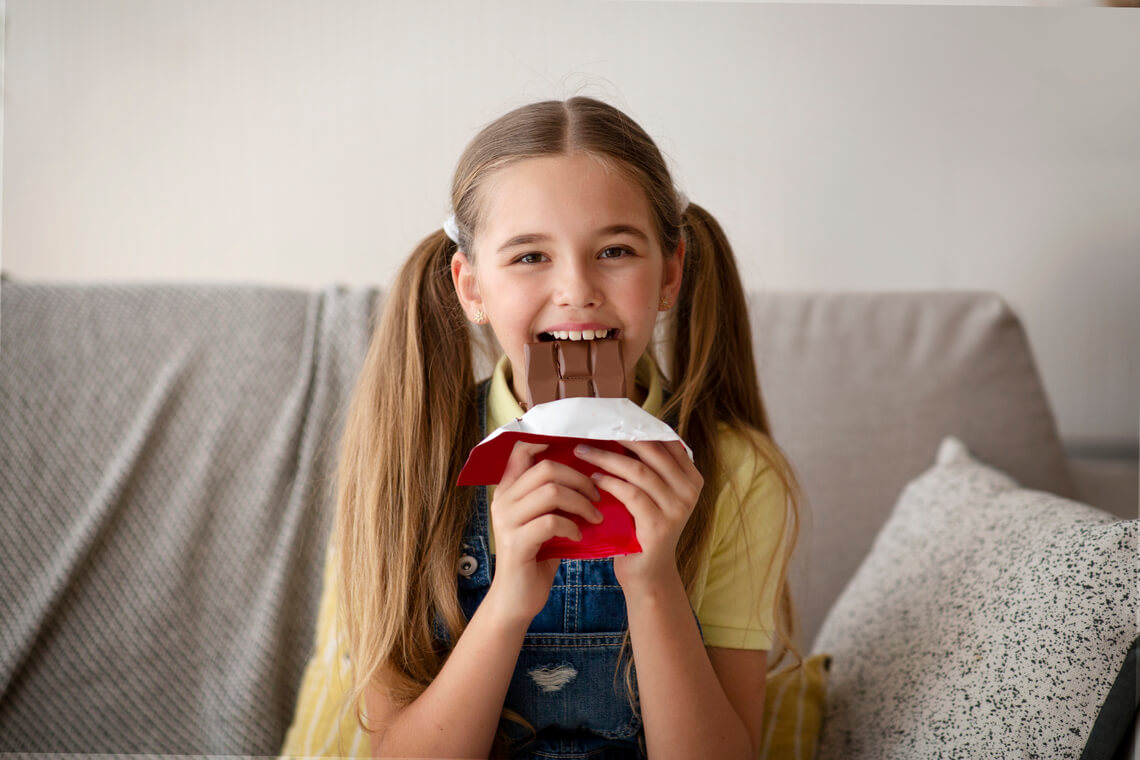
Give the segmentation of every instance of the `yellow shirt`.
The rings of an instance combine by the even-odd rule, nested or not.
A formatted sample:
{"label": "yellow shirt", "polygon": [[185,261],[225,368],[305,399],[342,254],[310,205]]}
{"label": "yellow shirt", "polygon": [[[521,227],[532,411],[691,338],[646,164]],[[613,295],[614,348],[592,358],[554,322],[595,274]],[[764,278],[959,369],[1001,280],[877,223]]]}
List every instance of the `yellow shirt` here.
{"label": "yellow shirt", "polygon": [[[726,475],[716,503],[712,536],[690,600],[700,622],[705,643],[712,647],[760,650],[771,649],[778,565],[771,560],[781,544],[785,525],[785,490],[775,473],[742,436],[722,426],[718,443]],[[323,577],[323,590],[318,612],[315,650],[304,672],[294,717],[282,750],[283,757],[318,756],[369,757],[370,741],[356,722],[352,706],[344,704],[351,678],[346,646],[337,628],[336,613],[335,555],[330,540]],[[488,399],[488,418],[486,434],[524,413],[508,382],[509,363],[504,355],[499,361],[492,375]],[[643,409],[657,416],[664,401],[660,376],[654,361],[646,354],[637,364],[637,383],[647,391]]]}

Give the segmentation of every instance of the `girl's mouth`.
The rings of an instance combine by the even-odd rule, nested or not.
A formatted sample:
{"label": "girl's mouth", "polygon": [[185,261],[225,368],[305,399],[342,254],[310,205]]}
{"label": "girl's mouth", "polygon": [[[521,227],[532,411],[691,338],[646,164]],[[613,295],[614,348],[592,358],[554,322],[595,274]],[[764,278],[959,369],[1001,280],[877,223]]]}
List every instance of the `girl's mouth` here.
{"label": "girl's mouth", "polygon": [[615,328],[600,330],[576,330],[543,332],[539,333],[538,338],[539,342],[551,342],[557,340],[582,341],[583,340],[598,340],[616,338],[618,330]]}

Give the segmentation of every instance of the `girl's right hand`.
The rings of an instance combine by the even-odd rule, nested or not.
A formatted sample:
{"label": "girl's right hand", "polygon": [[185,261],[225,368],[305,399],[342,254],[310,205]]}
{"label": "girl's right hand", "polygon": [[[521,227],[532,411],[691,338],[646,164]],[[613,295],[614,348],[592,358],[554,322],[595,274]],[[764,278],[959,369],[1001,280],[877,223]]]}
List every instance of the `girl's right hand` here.
{"label": "girl's right hand", "polygon": [[537,561],[537,553],[544,542],[556,536],[578,541],[582,537],[580,528],[567,516],[555,514],[555,510],[577,515],[595,524],[602,521],[602,514],[594,504],[601,497],[594,483],[587,475],[554,460],[533,461],[548,445],[520,441],[515,444],[491,504],[491,514],[496,552],[494,576],[486,601],[500,607],[503,613],[527,625],[545,606],[559,563],[558,558]]}

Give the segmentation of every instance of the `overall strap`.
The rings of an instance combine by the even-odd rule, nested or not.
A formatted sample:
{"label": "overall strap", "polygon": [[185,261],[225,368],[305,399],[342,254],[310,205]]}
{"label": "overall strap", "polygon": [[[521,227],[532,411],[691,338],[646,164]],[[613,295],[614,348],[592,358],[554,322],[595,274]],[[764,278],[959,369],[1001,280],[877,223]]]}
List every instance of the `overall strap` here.
{"label": "overall strap", "polygon": [[478,411],[479,436],[481,440],[486,434],[487,406],[491,382],[491,378],[487,378],[477,384],[476,391],[476,407]]}
{"label": "overall strap", "polygon": [[[486,486],[477,486],[473,500],[472,508],[465,533],[468,535],[488,537],[489,533],[489,508]],[[488,403],[491,380],[488,378],[477,384],[476,392],[476,403],[478,422],[479,439],[482,440],[487,435]]]}
{"label": "overall strap", "polygon": [[[457,558],[457,588],[465,614],[470,618],[490,583],[492,558],[488,550],[489,512],[486,485],[473,486],[471,503],[467,520],[463,533],[460,554]],[[476,385],[475,402],[480,440],[484,437],[487,417],[487,405],[490,383],[489,379]],[[436,611],[433,623],[433,634],[442,647],[450,648],[452,643],[442,616]]]}

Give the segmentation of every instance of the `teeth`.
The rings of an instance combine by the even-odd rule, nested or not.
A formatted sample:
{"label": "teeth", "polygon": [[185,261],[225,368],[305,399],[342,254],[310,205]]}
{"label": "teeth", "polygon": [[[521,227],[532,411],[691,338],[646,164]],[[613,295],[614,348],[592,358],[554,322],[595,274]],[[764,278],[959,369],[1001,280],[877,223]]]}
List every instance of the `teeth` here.
{"label": "teeth", "polygon": [[607,329],[602,330],[580,330],[552,331],[548,333],[554,340],[566,340],[573,341],[603,339],[607,337],[611,331]]}

